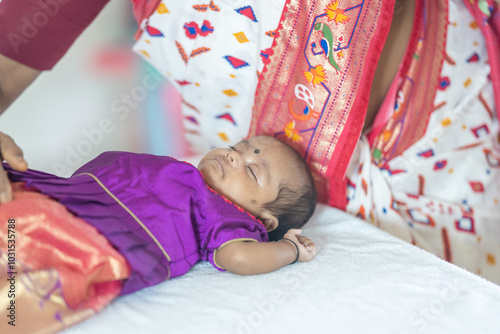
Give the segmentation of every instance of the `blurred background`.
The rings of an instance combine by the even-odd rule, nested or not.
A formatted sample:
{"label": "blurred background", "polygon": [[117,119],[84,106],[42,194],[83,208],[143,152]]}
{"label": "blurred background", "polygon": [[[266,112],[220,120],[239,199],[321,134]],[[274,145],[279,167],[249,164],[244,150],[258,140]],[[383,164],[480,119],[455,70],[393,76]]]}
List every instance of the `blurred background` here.
{"label": "blurred background", "polygon": [[0,117],[0,131],[9,134],[23,150],[25,157],[31,168],[62,176],[69,176],[79,167],[104,151],[126,151],[183,157],[190,154],[182,135],[182,123],[180,113],[180,97],[168,82],[131,50],[137,26],[132,13],[132,4],[128,1],[111,0],[93,23],[88,27],[53,70],[43,73]]}

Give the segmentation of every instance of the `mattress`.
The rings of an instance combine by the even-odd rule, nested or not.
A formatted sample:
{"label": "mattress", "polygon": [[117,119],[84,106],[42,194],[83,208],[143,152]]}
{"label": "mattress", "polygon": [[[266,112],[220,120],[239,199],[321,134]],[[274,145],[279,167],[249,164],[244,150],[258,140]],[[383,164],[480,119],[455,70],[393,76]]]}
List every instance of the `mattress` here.
{"label": "mattress", "polygon": [[215,270],[209,263],[199,262],[185,275],[117,299],[97,315],[64,331],[65,334],[154,333],[334,333],[499,333],[500,326],[500,287],[492,283],[396,238],[363,221],[331,207],[319,205],[315,214],[302,233],[310,238],[318,245],[318,254],[311,262],[290,265],[272,273],[249,276],[240,276]]}

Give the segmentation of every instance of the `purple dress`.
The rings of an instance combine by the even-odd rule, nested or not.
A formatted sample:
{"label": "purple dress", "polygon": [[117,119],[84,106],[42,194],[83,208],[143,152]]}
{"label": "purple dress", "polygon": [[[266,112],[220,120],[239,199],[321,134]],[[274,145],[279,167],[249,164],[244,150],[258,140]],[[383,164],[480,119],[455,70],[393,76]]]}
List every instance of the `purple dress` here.
{"label": "purple dress", "polygon": [[207,260],[219,270],[223,270],[214,261],[214,251],[225,243],[238,239],[251,239],[259,242],[268,241],[267,233],[262,223],[244,210],[233,204],[207,186],[200,172],[190,164],[168,157],[122,152],[106,152],[77,170],[69,179],[33,170],[22,173],[14,171],[6,166],[11,182],[21,181],[60,202],[70,211],[98,229],[127,260],[132,269],[130,277],[124,282],[122,294],[127,294],[148,286],[152,286],[170,278],[184,274],[199,260]]}

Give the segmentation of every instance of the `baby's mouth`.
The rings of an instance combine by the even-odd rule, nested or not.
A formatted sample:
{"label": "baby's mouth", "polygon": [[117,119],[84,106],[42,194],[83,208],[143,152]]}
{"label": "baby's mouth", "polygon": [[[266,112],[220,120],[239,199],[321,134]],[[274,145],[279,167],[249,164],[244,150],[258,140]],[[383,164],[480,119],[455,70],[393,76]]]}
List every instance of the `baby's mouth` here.
{"label": "baby's mouth", "polygon": [[222,158],[218,157],[216,158],[215,159],[220,166],[221,168],[223,178],[225,174],[224,169],[224,164],[222,160]]}

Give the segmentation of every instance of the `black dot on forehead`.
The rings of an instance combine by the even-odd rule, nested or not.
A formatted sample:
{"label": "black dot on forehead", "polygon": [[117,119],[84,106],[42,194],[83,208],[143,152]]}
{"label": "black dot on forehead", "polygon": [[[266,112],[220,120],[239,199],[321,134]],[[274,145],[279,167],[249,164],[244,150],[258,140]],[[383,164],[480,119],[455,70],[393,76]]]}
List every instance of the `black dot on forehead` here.
{"label": "black dot on forehead", "polygon": [[255,149],[254,152],[255,154],[259,154],[260,153],[260,149]]}
{"label": "black dot on forehead", "polygon": [[252,199],[251,202],[252,204],[256,204],[258,202],[254,199]]}

